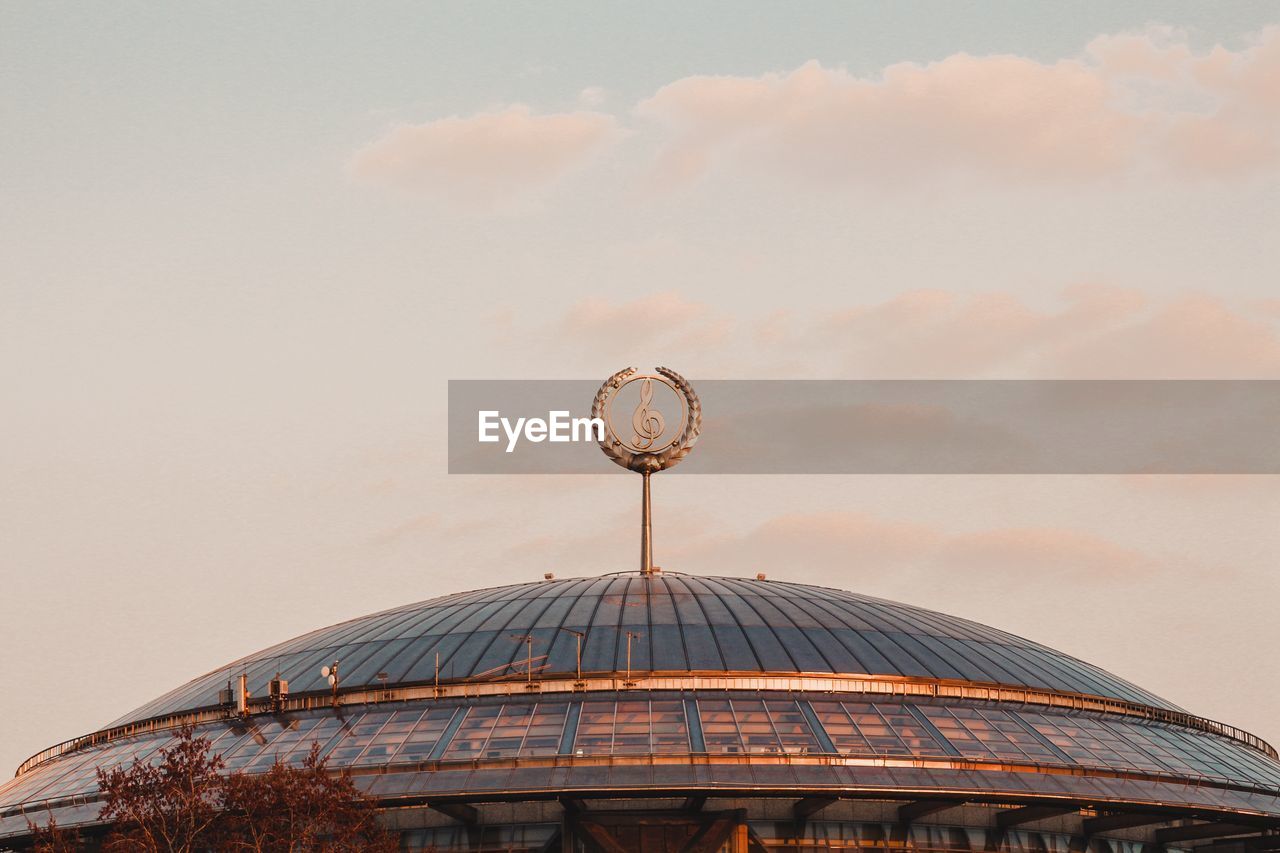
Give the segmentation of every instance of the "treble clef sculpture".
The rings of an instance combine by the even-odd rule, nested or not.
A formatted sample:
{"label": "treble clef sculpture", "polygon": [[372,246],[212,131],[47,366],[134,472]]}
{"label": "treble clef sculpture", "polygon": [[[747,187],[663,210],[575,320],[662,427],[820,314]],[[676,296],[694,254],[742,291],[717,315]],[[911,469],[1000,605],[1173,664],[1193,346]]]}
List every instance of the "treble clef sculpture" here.
{"label": "treble clef sculpture", "polygon": [[632,443],[636,450],[647,451],[652,447],[656,439],[660,437],[665,431],[665,422],[661,412],[650,408],[654,392],[652,380],[646,378],[641,381],[640,396],[640,401],[633,415],[632,424],[635,431],[635,438]]}
{"label": "treble clef sculpture", "polygon": [[[636,368],[627,368],[616,373],[603,383],[593,400],[591,415],[605,424],[599,445],[610,459],[620,466],[642,474],[641,575],[648,577],[653,575],[651,523],[650,481],[652,474],[674,466],[690,452],[700,433],[702,410],[698,396],[686,380],[670,369],[658,367],[655,375],[637,375]],[[617,431],[610,413],[612,403],[622,390],[634,381],[639,383],[639,404],[633,413],[631,425],[635,436],[629,440],[627,431]],[[665,387],[679,408],[678,427],[671,436],[667,437],[665,419],[654,402],[655,391]]]}

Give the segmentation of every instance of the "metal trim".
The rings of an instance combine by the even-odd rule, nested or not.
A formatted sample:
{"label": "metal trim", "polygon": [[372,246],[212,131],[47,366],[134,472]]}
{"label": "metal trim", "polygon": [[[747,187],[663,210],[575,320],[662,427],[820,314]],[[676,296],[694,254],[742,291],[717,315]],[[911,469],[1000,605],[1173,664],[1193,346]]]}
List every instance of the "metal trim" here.
{"label": "metal trim", "polygon": [[[786,766],[878,767],[926,770],[948,770],[1029,773],[1173,784],[1194,788],[1207,787],[1275,798],[1272,790],[1195,777],[1153,772],[945,758],[894,758],[788,753],[704,754],[587,755],[557,755],[487,759],[426,760],[396,764],[349,768],[353,777],[382,776],[391,774],[526,768],[613,767],[651,767],[664,765],[721,766]],[[1167,809],[1190,814],[1220,811],[1237,819],[1250,815],[1280,825],[1280,812],[1267,812],[1225,807],[1218,809],[1207,803],[1180,803],[1143,800],[1120,796],[1104,788],[1084,798],[1077,794],[996,788],[904,785],[792,785],[774,794],[749,779],[736,783],[707,780],[694,787],[687,785],[637,787],[617,785],[591,789],[604,796],[670,797],[673,792],[707,791],[723,797],[727,791],[750,792],[750,796],[801,796],[836,791],[843,797],[887,797],[891,798],[958,797],[972,803],[1044,804],[1063,802],[1086,804],[1111,803]],[[468,802],[519,801],[544,797],[564,797],[568,789],[562,785],[544,788],[462,790],[426,795],[433,801],[456,800]],[[0,811],[0,817],[46,810],[63,805],[63,799],[89,803],[100,798],[94,794],[28,802]]]}
{"label": "metal trim", "polygon": [[[634,672],[630,681],[617,672],[585,674],[582,683],[570,675],[533,680],[539,695],[557,693],[668,691],[767,691],[957,699],[1106,713],[1170,724],[1225,737],[1241,743],[1279,761],[1280,753],[1263,739],[1236,727],[1183,712],[1107,697],[997,684],[917,677],[858,674],[845,675],[720,672],[696,673]],[[338,690],[340,705],[376,705],[388,702],[495,696],[527,696],[531,692],[522,673],[520,679],[441,682],[437,688],[431,682],[387,687],[356,686]],[[218,705],[142,720],[102,730],[49,747],[23,761],[14,776],[20,776],[48,760],[76,750],[136,735],[229,719],[235,711]],[[308,710],[333,705],[334,697],[328,690],[290,695],[277,710],[268,698],[251,698],[248,704],[250,715]]]}

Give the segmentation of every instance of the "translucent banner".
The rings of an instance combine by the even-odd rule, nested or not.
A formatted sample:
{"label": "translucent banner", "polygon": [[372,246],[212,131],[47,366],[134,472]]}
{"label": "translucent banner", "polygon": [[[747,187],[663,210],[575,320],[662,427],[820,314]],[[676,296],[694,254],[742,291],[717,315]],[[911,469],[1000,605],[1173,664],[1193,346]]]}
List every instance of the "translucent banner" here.
{"label": "translucent banner", "polygon": [[[990,381],[692,380],[701,408],[701,428],[694,449],[672,474],[1280,474],[1280,381]],[[590,418],[599,381],[505,380],[456,380],[449,383],[449,472],[460,474],[593,474],[617,472],[597,444],[600,431]],[[620,400],[612,422],[621,435],[633,419],[640,430],[681,422],[681,411],[661,412],[662,400]]]}

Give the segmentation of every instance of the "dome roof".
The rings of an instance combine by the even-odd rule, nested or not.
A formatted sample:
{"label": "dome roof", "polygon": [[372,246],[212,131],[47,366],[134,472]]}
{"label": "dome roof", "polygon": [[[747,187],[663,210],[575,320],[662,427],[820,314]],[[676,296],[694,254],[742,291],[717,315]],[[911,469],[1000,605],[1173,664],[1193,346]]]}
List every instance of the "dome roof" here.
{"label": "dome roof", "polygon": [[582,666],[583,673],[622,672],[628,668],[628,632],[632,633],[630,668],[632,672],[834,674],[933,679],[1005,685],[1103,697],[1171,710],[1176,706],[1091,664],[1025,639],[965,619],[835,589],[786,582],[664,574],[647,577],[630,573],[520,584],[449,595],[365,616],[312,632],[231,663],[184,685],[116,720],[111,726],[218,704],[218,692],[233,674],[246,673],[256,693],[278,670],[296,693],[328,689],[319,668],[338,659],[343,688],[430,683],[435,677],[438,652],[440,681],[503,679],[524,670],[528,650],[520,638],[533,636],[532,654],[541,675],[575,673],[577,632],[583,633]]}
{"label": "dome roof", "polygon": [[[111,727],[52,747],[28,760],[0,791],[0,839],[26,834],[29,813],[48,813],[64,826],[93,823],[99,810],[96,771],[152,759],[183,725],[195,725],[230,771],[261,772],[278,762],[297,763],[314,749],[384,805],[550,800],[567,796],[747,794],[770,797],[948,798],[989,803],[1171,811],[1204,819],[1214,814],[1280,826],[1280,763],[1273,748],[1246,732],[1192,715],[1088,663],[996,629],[923,609],[826,588],[774,581],[663,575],[622,574],[514,585],[445,596],[326,627],[229,664],[136,710]],[[245,708],[219,703],[218,690],[243,673],[255,695]],[[341,695],[330,696],[319,667],[340,660]],[[291,682],[289,696],[266,698],[263,687],[277,670]],[[582,642],[582,678],[577,678],[577,635]]]}

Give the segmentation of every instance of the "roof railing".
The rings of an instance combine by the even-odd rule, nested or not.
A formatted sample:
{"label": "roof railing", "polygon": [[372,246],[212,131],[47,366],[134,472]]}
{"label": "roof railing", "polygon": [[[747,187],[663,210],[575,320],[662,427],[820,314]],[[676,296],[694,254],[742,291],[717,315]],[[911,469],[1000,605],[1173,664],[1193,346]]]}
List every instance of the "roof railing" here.
{"label": "roof railing", "polygon": [[[1147,782],[1167,782],[1273,796],[1273,792],[1245,780],[1209,776],[1191,771],[1176,773],[1120,766],[1116,767],[962,757],[880,754],[861,752],[836,753],[768,750],[727,754],[702,752],[634,754],[603,753],[532,756],[471,757],[450,759],[425,759],[380,766],[349,768],[354,776],[383,775],[389,772],[442,771],[466,767],[477,769],[535,767],[660,765],[664,764],[735,765],[763,764],[857,766],[977,770],[996,772],[1033,772],[1053,775],[1086,776]],[[0,808],[0,818],[18,814],[46,814],[51,808],[100,800],[100,793],[78,793],[30,801]],[[1016,791],[992,788],[972,797],[971,805],[995,805],[1012,802],[1034,803],[1062,795],[1021,789]],[[1173,806],[1164,802],[1160,807],[1173,817],[1183,810],[1203,819],[1208,803]],[[893,791],[892,785],[883,792],[860,791],[860,796],[881,796]],[[1099,803],[1093,796],[1084,799],[1080,805]],[[393,804],[400,798],[388,796],[382,803]],[[909,798],[918,798],[921,790],[913,788]],[[495,791],[487,788],[482,794],[495,795]],[[1220,802],[1207,809],[1225,808]],[[1241,812],[1233,809],[1231,815],[1238,817]],[[485,802],[484,795],[472,799]]]}
{"label": "roof railing", "polygon": [[[1234,740],[1279,761],[1280,755],[1267,741],[1237,727],[1184,712],[1109,697],[996,684],[898,676],[705,672],[637,673],[628,681],[619,673],[600,674],[584,673],[582,682],[574,675],[536,678],[540,693],[629,692],[648,690],[715,691],[758,690],[942,698],[1027,705],[1121,715],[1196,730]],[[524,673],[518,680],[499,678],[481,682],[465,680],[420,683],[392,686],[353,686],[338,689],[336,700],[340,705],[365,705],[401,701],[529,695]],[[20,776],[48,760],[75,751],[134,736],[241,717],[234,708],[218,704],[131,722],[58,743],[29,757],[14,774]],[[295,712],[335,706],[335,694],[326,690],[293,694],[273,704],[271,697],[251,698],[247,702],[249,715]]]}

